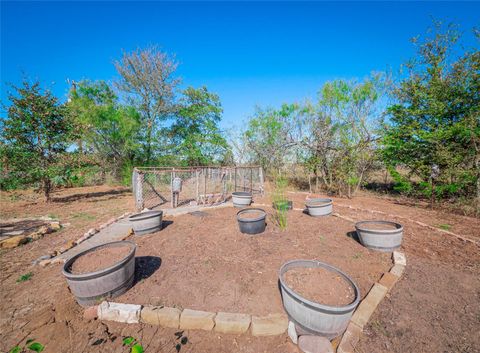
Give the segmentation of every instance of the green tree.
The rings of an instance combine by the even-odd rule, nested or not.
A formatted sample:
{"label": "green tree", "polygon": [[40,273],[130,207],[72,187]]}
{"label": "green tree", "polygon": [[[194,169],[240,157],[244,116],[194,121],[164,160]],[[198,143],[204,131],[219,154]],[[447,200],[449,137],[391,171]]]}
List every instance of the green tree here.
{"label": "green tree", "polygon": [[220,130],[218,125],[221,120],[221,116],[223,112],[219,97],[215,94],[209,92],[205,86],[198,89],[190,87],[183,91],[175,118],[170,130],[174,155],[179,155],[182,163],[188,165],[206,165],[217,162],[221,162],[223,158],[227,158],[230,152],[230,148]]}
{"label": "green tree", "polygon": [[140,134],[140,117],[135,108],[119,104],[117,96],[106,82],[102,81],[94,82],[82,81],[71,90],[68,106],[70,114],[73,118],[82,137],[81,144],[81,150],[93,155],[97,163],[101,165],[104,171],[112,171],[116,179],[129,180],[132,167],[139,159],[141,155]]}
{"label": "green tree", "polygon": [[176,110],[175,101],[175,90],[180,80],[175,75],[177,64],[174,58],[153,46],[142,50],[138,49],[130,53],[124,53],[122,58],[114,63],[121,79],[115,85],[125,96],[130,105],[136,108],[140,114],[142,151],[144,156],[142,160],[148,165],[155,161],[164,152],[164,148],[168,145],[165,141],[165,128],[164,124]]}
{"label": "green tree", "polygon": [[267,172],[278,174],[292,155],[290,153],[298,141],[290,134],[293,130],[292,123],[295,123],[295,117],[299,107],[295,104],[283,104],[279,110],[271,108],[263,109],[257,107],[253,117],[249,120],[247,128],[244,134],[244,139],[251,162],[261,165]]}
{"label": "green tree", "polygon": [[460,54],[457,45],[461,36],[456,27],[451,25],[446,28],[436,22],[432,36],[421,41],[415,37],[414,42],[418,47],[417,57],[407,63],[408,75],[398,83],[393,92],[396,102],[388,108],[388,116],[382,142],[383,147],[382,152],[385,163],[394,171],[398,165],[408,169],[408,178],[415,177],[420,180],[417,188],[427,196],[431,197],[432,207],[436,196],[471,195],[476,194],[480,206],[480,126],[479,53],[478,49],[467,50]]}
{"label": "green tree", "polygon": [[54,186],[53,179],[62,174],[66,167],[74,163],[67,150],[75,137],[74,126],[65,109],[49,91],[43,91],[38,82],[32,84],[25,80],[21,87],[13,86],[15,93],[10,93],[8,97],[11,104],[8,108],[7,115],[3,122],[3,127],[1,135],[3,162],[7,166],[9,176],[19,180],[24,184],[39,184],[44,193],[46,200],[50,201],[51,192]]}

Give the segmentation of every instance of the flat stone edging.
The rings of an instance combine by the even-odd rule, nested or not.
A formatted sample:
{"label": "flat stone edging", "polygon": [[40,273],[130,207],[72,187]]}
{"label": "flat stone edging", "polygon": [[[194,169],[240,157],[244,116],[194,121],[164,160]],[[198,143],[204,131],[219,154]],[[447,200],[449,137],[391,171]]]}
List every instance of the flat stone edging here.
{"label": "flat stone edging", "polygon": [[356,353],[355,347],[359,340],[364,328],[367,324],[375,310],[380,303],[401,277],[406,267],[406,257],[404,253],[396,251],[394,251],[392,255],[394,264],[390,271],[384,273],[379,281],[373,285],[366,297],[362,300],[354,313],[346,330],[344,333],[336,351],[338,353]]}
{"label": "flat stone edging", "polygon": [[100,305],[86,308],[84,314],[84,319],[91,320],[97,318],[101,320],[125,323],[140,323],[184,330],[200,330],[213,331],[228,334],[244,334],[249,332],[254,336],[269,336],[282,334],[287,330],[288,324],[288,318],[286,314],[282,313],[263,316],[256,316],[248,314],[239,313],[211,312],[188,309],[181,310],[173,307],[155,306],[147,306],[132,304],[117,303],[104,301]]}
{"label": "flat stone edging", "polygon": [[[71,240],[66,243],[60,248],[55,250],[49,254],[44,257],[49,257],[40,261],[37,263],[41,266],[44,267],[50,264],[61,263],[65,263],[65,259],[61,258],[56,258],[57,256],[62,254],[66,252],[72,248],[80,244],[90,238],[94,235],[98,233],[103,229],[120,220],[132,214],[132,212],[126,212],[120,216],[112,218],[106,222],[95,228],[91,228],[80,237],[75,240]],[[126,233],[125,238],[129,236],[131,232],[127,234]]]}

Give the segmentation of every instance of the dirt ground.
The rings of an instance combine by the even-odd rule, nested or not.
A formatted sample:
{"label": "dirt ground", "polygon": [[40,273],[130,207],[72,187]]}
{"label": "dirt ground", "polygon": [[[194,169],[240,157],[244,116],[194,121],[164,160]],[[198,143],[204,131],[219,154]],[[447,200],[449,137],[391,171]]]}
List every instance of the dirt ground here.
{"label": "dirt ground", "polygon": [[272,220],[272,207],[264,207],[268,214],[266,231],[259,235],[250,236],[240,233],[236,218],[237,209],[232,207],[205,211],[198,215],[185,215],[165,218],[166,227],[159,232],[144,236],[131,238],[137,243],[137,253],[144,278],[130,290],[115,300],[128,303],[162,305],[210,311],[221,311],[257,314],[282,313],[283,309],[278,287],[278,272],[282,264],[292,259],[316,259],[336,266],[352,277],[359,287],[362,298],[384,272],[389,270],[392,263],[390,254],[369,251],[353,239],[348,236],[354,229],[351,223],[335,217],[315,218],[298,211],[289,211],[287,231],[281,231]]}
{"label": "dirt ground", "polygon": [[[289,214],[289,225],[286,232],[281,232],[270,223],[265,234],[255,237],[244,236],[231,226],[233,209],[205,212],[209,215],[202,217],[187,215],[170,219],[172,223],[159,233],[135,239],[139,247],[137,255],[140,277],[134,287],[121,298],[130,299],[157,296],[158,303],[185,305],[194,308],[212,310],[224,308],[230,311],[248,311],[260,307],[266,312],[277,311],[280,306],[279,296],[259,304],[244,299],[250,294],[259,300],[261,293],[272,296],[273,288],[267,279],[276,277],[276,270],[283,261],[302,255],[322,259],[344,269],[358,282],[363,295],[371,280],[375,281],[386,263],[383,257],[365,249],[345,235],[354,228],[348,221],[330,217],[324,222],[306,216]],[[334,211],[355,220],[372,219],[389,219],[403,224],[405,230],[403,248],[407,256],[408,265],[405,274],[375,312],[357,348],[357,352],[480,352],[480,247],[445,234],[422,227],[409,220],[416,220],[479,240],[480,236],[480,220],[399,204],[391,200],[365,194],[352,200],[334,199]],[[61,265],[45,267],[33,266],[32,261],[82,234],[88,229],[124,212],[133,210],[133,199],[130,193],[121,188],[103,186],[62,190],[54,195],[56,202],[47,205],[32,193],[0,193],[1,218],[54,215],[68,225],[60,231],[18,248],[0,253],[0,352],[7,351],[16,344],[22,344],[29,338],[34,338],[45,345],[45,352],[128,352],[128,348],[122,346],[122,336],[132,336],[139,340],[148,352],[176,352],[176,330],[143,325],[127,325],[94,321],[87,322],[82,317],[83,310],[76,304],[61,274]],[[255,338],[248,335],[234,336],[198,331],[185,332],[189,341],[180,352],[299,352],[286,335],[264,338]],[[398,219],[350,209],[341,205],[381,211],[408,218]],[[295,207],[302,207],[305,194],[288,194]],[[348,251],[339,256],[331,250],[348,244]],[[208,284],[201,283],[199,273],[212,274]],[[20,276],[31,272],[34,276],[23,282],[17,282]],[[148,252],[148,244],[154,240],[156,248]],[[367,261],[375,270],[360,268]],[[155,289],[146,294],[149,282]],[[262,282],[263,286],[257,289],[254,285]],[[193,268],[184,268],[189,264],[196,264]],[[293,234],[308,234],[301,238]],[[191,290],[197,286],[203,291]],[[198,262],[197,254],[204,257]],[[175,290],[164,290],[168,286]]]}

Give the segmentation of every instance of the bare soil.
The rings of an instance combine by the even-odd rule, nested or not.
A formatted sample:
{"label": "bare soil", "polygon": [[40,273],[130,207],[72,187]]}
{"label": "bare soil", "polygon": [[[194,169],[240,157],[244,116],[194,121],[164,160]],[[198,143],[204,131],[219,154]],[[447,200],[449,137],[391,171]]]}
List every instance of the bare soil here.
{"label": "bare soil", "polygon": [[387,223],[364,223],[360,225],[361,230],[362,229],[373,230],[393,230],[397,229],[396,225],[395,224]]}
{"label": "bare soil", "polygon": [[117,246],[113,247],[107,247],[98,249],[94,251],[89,252],[81,256],[74,261],[71,267],[71,274],[83,274],[97,271],[108,268],[119,262],[127,256],[130,252],[131,248],[127,246]]}
{"label": "bare soil", "polygon": [[292,211],[287,214],[288,225],[285,231],[278,229],[273,219],[276,211],[269,206],[262,206],[268,214],[266,231],[259,237],[247,237],[238,230],[235,208],[207,210],[201,221],[189,215],[165,218],[172,223],[160,232],[134,239],[137,245],[137,256],[150,257],[151,266],[146,260],[145,267],[155,268],[155,260],[162,263],[157,270],[145,271],[147,275],[131,289],[115,300],[128,303],[174,306],[199,310],[249,313],[259,315],[284,312],[278,286],[278,272],[282,264],[293,259],[313,259],[328,263],[339,268],[353,278],[359,287],[361,296],[365,296],[371,287],[392,265],[391,255],[368,250],[347,235],[354,230],[353,224],[334,217],[315,218],[298,211]]}
{"label": "bare soil", "polygon": [[311,301],[322,304],[333,306],[344,306],[353,302],[355,298],[354,289],[347,283],[343,277],[331,271],[321,268],[295,268],[289,270],[283,275],[286,285],[298,294]]}
{"label": "bare soil", "polygon": [[[140,247],[136,262],[138,277],[134,286],[126,295],[147,296],[157,303],[163,302],[207,309],[223,307],[229,311],[245,311],[265,305],[265,313],[281,308],[276,280],[278,268],[284,261],[300,257],[322,259],[346,271],[356,281],[363,296],[385,265],[353,239],[354,224],[333,216],[321,218],[290,216],[300,211],[289,211],[287,232],[276,230],[269,215],[267,230],[262,237],[243,237],[231,223],[236,223],[234,209],[223,214],[209,211],[199,217],[189,215],[167,219],[169,224],[161,232],[134,239]],[[365,193],[353,199],[334,198],[334,212],[353,220],[382,219],[395,221],[404,225],[402,251],[406,252],[408,265],[404,275],[376,310],[356,348],[357,353],[451,352],[480,353],[480,280],[480,250],[478,246],[418,225],[413,221],[420,221],[480,241],[480,220],[425,208],[422,204],[384,198]],[[122,344],[122,337],[133,336],[141,342],[147,353],[174,353],[177,341],[174,330],[141,324],[131,325],[109,322],[87,321],[82,318],[83,309],[76,304],[61,273],[61,265],[52,265],[44,268],[32,265],[32,261],[71,240],[78,238],[87,230],[127,211],[133,211],[134,204],[132,194],[119,187],[100,186],[62,190],[54,194],[55,201],[47,205],[40,196],[32,192],[0,193],[1,217],[5,219],[54,215],[67,225],[61,230],[14,249],[0,252],[0,352],[7,352],[16,344],[24,344],[28,338],[33,338],[45,345],[45,353],[129,352]],[[299,352],[286,335],[270,337],[234,336],[201,331],[185,331],[189,341],[180,352],[273,352],[278,353]],[[306,194],[288,194],[296,208],[304,207]],[[34,273],[30,280],[17,284],[18,277],[29,272]],[[348,208],[348,206],[388,213],[383,215]],[[256,203],[271,204],[271,200],[255,198]],[[278,245],[279,241],[290,244],[288,249]],[[243,300],[228,297],[232,291]],[[259,305],[251,303],[265,296]],[[305,239],[298,234],[309,234]],[[157,243],[148,243],[156,237]]]}

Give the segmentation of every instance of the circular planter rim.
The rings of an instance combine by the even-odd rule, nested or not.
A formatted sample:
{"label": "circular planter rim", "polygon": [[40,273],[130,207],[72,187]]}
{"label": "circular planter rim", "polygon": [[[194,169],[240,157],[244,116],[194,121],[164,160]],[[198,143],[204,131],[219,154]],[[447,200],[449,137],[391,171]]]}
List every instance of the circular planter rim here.
{"label": "circular planter rim", "polygon": [[[260,208],[246,208],[237,212],[237,220],[240,222],[256,222],[266,218],[267,213],[262,209]],[[253,212],[257,212],[262,214],[259,217],[255,218],[251,218],[245,219],[247,218],[241,218],[241,214],[244,213],[251,213]]]}
{"label": "circular planter rim", "polygon": [[150,211],[142,212],[134,214],[128,217],[129,221],[133,221],[133,222],[142,220],[157,216],[164,214],[162,210],[152,210]]}
{"label": "circular planter rim", "polygon": [[[349,312],[356,308],[360,300],[360,290],[354,281],[345,273],[339,269],[333,266],[323,262],[315,260],[309,260],[299,259],[297,260],[290,260],[282,265],[279,271],[279,280],[284,290],[286,291],[296,300],[307,305],[316,310],[328,311],[338,313]],[[288,270],[300,267],[308,268],[309,267],[320,267],[339,274],[354,290],[355,299],[349,304],[342,306],[335,306],[323,304],[309,300],[296,292],[285,283],[283,276]],[[306,266],[301,266],[301,264],[308,265]],[[314,266],[308,266],[309,264]]]}
{"label": "circular planter rim", "polygon": [[[136,244],[130,241],[122,240],[124,241],[116,241],[98,245],[92,248],[83,251],[79,253],[71,258],[67,260],[63,266],[62,272],[65,277],[70,280],[86,280],[98,277],[112,272],[123,266],[126,263],[133,257],[136,249]],[[130,253],[121,260],[109,267],[92,272],[81,274],[72,274],[69,269],[74,262],[80,257],[88,253],[93,252],[101,248],[110,246],[113,245],[118,246],[116,245],[131,246]]]}
{"label": "circular planter rim", "polygon": [[[330,205],[333,204],[333,199],[327,198],[313,198],[315,199],[310,199],[305,202],[305,205],[308,207],[314,208],[319,207],[325,207]],[[318,202],[323,202],[320,204],[312,204],[313,201],[313,203]]]}
{"label": "circular planter rim", "polygon": [[[364,232],[372,233],[385,234],[395,234],[401,231],[403,231],[403,226],[400,224],[392,221],[378,220],[369,220],[367,221],[362,221],[355,223],[355,229]],[[396,229],[387,228],[389,229],[375,229],[361,228],[363,227],[361,226],[366,224],[385,224],[394,225]]]}
{"label": "circular planter rim", "polygon": [[248,192],[232,192],[232,196],[238,197],[242,198],[243,197],[247,198],[252,197],[252,193]]}

